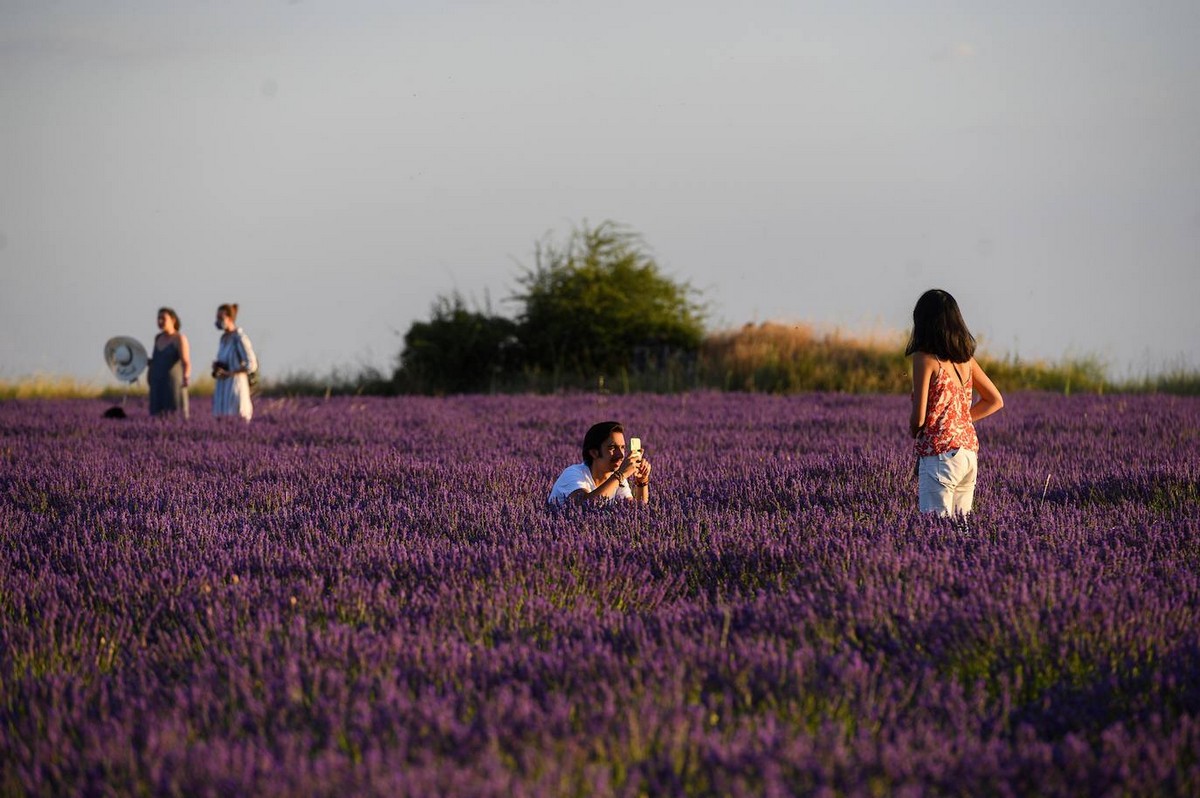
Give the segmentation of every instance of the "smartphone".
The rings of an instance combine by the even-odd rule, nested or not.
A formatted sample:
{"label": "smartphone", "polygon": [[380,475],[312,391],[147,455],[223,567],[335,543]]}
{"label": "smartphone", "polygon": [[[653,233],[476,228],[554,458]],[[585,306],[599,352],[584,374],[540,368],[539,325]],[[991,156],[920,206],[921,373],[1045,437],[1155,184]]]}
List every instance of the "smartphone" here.
{"label": "smartphone", "polygon": [[634,437],[629,439],[629,446],[628,448],[630,456],[641,453],[642,447],[641,439],[638,437]]}

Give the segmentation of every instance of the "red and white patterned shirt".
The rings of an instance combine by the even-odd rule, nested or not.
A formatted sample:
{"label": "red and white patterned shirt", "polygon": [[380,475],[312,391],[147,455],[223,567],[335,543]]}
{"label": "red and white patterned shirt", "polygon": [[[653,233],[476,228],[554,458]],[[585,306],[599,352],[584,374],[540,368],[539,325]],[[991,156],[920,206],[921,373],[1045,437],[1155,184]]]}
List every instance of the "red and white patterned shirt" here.
{"label": "red and white patterned shirt", "polygon": [[960,385],[957,378],[938,361],[938,371],[930,379],[925,423],[915,440],[915,453],[919,457],[936,455],[962,448],[978,452],[979,446],[977,435],[970,416],[973,375],[970,371],[964,384]]}

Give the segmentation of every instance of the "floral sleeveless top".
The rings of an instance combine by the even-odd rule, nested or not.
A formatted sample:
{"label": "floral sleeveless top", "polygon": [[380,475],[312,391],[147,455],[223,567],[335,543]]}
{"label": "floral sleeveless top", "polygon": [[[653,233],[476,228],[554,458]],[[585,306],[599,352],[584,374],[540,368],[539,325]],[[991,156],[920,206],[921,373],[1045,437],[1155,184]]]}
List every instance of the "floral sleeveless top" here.
{"label": "floral sleeveless top", "polygon": [[960,448],[978,452],[979,448],[978,438],[970,416],[972,393],[973,374],[969,373],[965,383],[961,385],[951,369],[944,368],[939,360],[939,368],[930,380],[925,424],[915,440],[915,452],[918,457],[937,455]]}

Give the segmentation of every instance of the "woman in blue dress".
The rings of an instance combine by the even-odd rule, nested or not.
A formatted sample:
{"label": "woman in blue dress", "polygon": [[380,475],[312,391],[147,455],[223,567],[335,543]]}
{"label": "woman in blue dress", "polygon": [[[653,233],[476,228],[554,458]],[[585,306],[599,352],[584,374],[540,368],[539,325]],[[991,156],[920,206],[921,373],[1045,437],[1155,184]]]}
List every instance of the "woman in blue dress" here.
{"label": "woman in blue dress", "polygon": [[158,310],[157,323],[160,331],[156,336],[149,364],[148,375],[150,416],[179,412],[185,420],[189,416],[188,389],[191,373],[190,349],[188,339],[180,330],[181,324],[175,311],[167,306]]}

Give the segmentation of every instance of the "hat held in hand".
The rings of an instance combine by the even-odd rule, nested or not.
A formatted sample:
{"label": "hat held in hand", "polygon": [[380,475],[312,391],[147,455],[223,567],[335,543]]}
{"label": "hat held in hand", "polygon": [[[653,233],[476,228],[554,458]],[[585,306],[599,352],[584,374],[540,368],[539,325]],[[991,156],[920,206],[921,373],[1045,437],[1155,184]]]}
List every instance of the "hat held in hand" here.
{"label": "hat held in hand", "polygon": [[147,365],[148,359],[146,350],[138,340],[127,336],[116,336],[107,341],[104,348],[104,355],[107,365],[117,378],[123,381],[130,382],[135,381]]}

